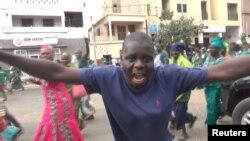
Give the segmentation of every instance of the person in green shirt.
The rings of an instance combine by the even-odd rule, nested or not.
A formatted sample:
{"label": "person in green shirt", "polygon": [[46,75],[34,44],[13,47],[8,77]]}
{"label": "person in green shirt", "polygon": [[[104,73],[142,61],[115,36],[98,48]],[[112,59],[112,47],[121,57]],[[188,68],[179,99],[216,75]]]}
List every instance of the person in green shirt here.
{"label": "person in green shirt", "polygon": [[[7,130],[4,130],[1,134],[4,139],[5,140],[9,139],[14,140],[16,140],[18,136],[22,133],[23,129],[21,125],[17,119],[9,112],[5,104],[5,101],[7,101],[7,98],[5,90],[6,78],[6,74],[5,70],[0,67],[0,116],[1,116],[9,123],[13,124],[12,132],[8,132]],[[9,136],[6,136],[7,135]]]}
{"label": "person in green shirt", "polygon": [[76,61],[76,67],[79,68],[83,68],[88,67],[88,61],[87,57],[83,55],[81,50],[77,50],[75,53],[77,63]]}
{"label": "person in green shirt", "polygon": [[169,56],[167,52],[167,51],[164,50],[162,45],[160,44],[156,44],[155,47],[157,54],[154,60],[154,63],[155,67],[164,66],[162,65],[168,64],[168,60]]}
{"label": "person in green shirt", "polygon": [[6,85],[6,83],[7,77],[6,72],[0,65],[0,74],[1,78],[0,80],[0,84],[4,89]]}
{"label": "person in green shirt", "polygon": [[102,64],[104,65],[108,65],[108,59],[107,58],[103,56],[102,59]]}
{"label": "person in green shirt", "polygon": [[241,56],[250,55],[250,44],[246,42],[245,41],[242,45],[242,50],[239,54],[239,56]]}

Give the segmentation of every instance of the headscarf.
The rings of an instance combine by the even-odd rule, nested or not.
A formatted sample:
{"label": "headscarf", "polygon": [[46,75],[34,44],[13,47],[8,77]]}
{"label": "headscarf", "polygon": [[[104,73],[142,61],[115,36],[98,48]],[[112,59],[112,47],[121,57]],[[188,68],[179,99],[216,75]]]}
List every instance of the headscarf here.
{"label": "headscarf", "polygon": [[67,52],[63,52],[61,58],[70,58],[72,56]]}
{"label": "headscarf", "polygon": [[242,46],[242,42],[243,41],[240,40],[236,41],[237,42],[235,43],[241,47]]}
{"label": "headscarf", "polygon": [[63,52],[61,56],[61,63],[66,66],[69,67],[73,67],[73,64],[71,64],[71,54],[67,52]]}
{"label": "headscarf", "polygon": [[180,42],[171,44],[171,51],[180,51],[185,50],[185,44],[183,43],[178,43]]}
{"label": "headscarf", "polygon": [[40,50],[49,49],[53,50],[53,47],[51,45],[47,44],[43,45],[42,45],[40,49]]}
{"label": "headscarf", "polygon": [[245,37],[245,40],[247,44],[250,44],[250,37]]}
{"label": "headscarf", "polygon": [[212,47],[216,48],[217,49],[223,49],[224,47],[224,39],[222,37],[216,36],[218,37],[213,38],[210,43]]}
{"label": "headscarf", "polygon": [[[46,45],[42,45],[40,48],[40,58],[42,58],[48,60],[53,60],[54,58],[54,51],[52,46],[48,44],[44,44]],[[48,54],[42,54],[45,52],[50,53]]]}

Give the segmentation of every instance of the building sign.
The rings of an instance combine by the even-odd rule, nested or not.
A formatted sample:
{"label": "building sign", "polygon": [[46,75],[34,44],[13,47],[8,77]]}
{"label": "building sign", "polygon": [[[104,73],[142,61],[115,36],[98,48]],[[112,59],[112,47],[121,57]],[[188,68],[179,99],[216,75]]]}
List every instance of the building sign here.
{"label": "building sign", "polygon": [[160,28],[160,26],[158,25],[150,25],[149,29],[151,34],[155,34],[155,33],[159,32]]}
{"label": "building sign", "polygon": [[224,26],[208,26],[202,30],[206,33],[215,33],[226,32],[226,27]]}
{"label": "building sign", "polygon": [[58,42],[58,38],[56,37],[26,37],[22,38],[16,38],[13,40],[13,44],[18,47],[27,46],[34,46],[48,44],[57,44]]}

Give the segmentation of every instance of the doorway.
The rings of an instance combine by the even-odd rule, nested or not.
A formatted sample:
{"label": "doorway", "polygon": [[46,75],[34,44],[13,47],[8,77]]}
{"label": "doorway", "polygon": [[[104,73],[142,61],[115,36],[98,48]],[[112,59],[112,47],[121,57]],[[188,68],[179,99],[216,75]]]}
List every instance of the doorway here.
{"label": "doorway", "polygon": [[118,40],[124,40],[126,36],[126,26],[117,26],[118,38]]}

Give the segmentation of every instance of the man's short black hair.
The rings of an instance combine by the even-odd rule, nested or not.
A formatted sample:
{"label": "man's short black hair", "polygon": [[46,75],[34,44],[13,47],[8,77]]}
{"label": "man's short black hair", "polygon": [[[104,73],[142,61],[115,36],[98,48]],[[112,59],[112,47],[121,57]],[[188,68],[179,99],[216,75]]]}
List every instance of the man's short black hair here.
{"label": "man's short black hair", "polygon": [[143,44],[145,45],[152,48],[153,51],[154,47],[153,49],[154,46],[153,41],[151,39],[148,35],[142,32],[134,32],[132,33],[126,37],[123,43],[122,47],[123,49],[131,42],[136,42],[141,44],[145,43]]}

